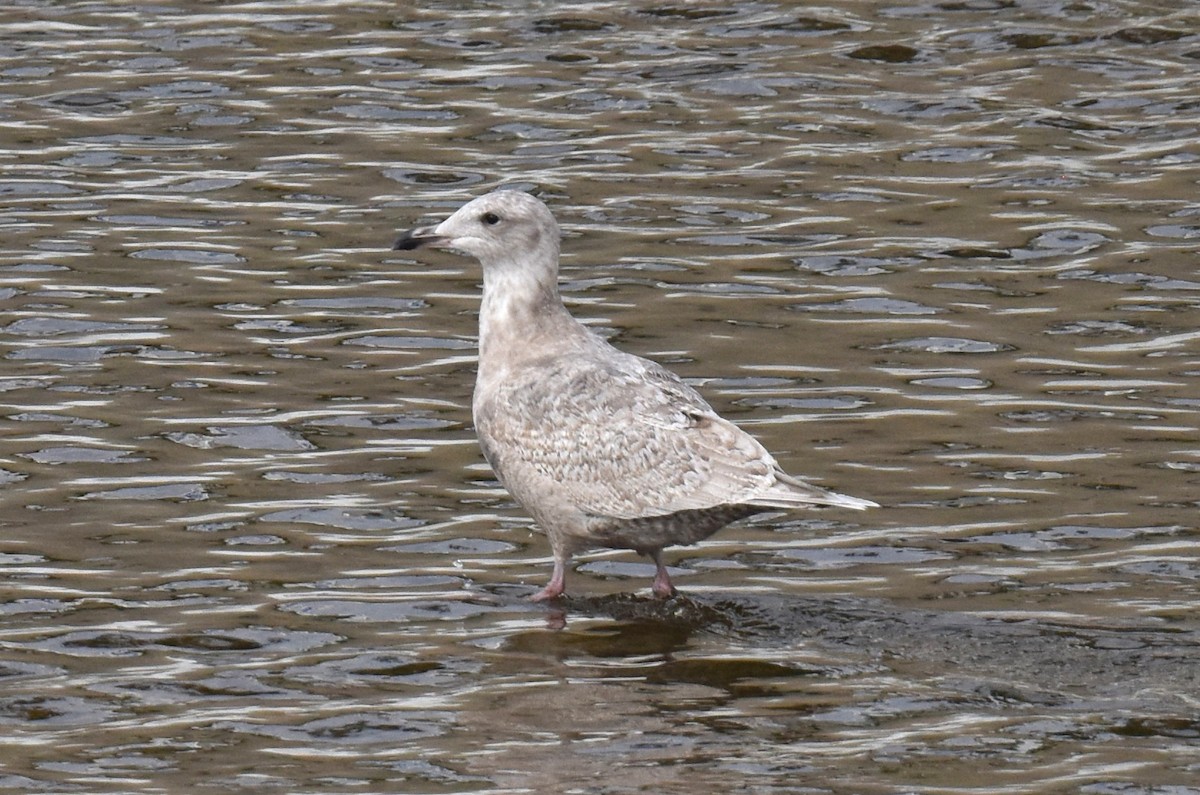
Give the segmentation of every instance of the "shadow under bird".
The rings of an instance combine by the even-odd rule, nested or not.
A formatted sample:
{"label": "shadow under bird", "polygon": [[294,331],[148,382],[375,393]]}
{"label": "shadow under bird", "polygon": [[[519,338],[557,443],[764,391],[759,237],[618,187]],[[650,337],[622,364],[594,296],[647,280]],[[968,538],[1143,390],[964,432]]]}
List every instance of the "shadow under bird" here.
{"label": "shadow under bird", "polygon": [[479,365],[473,399],[473,419],[482,451],[502,485],[528,511],[549,540],[555,561],[551,581],[531,599],[548,600],[564,594],[566,569],[573,554],[596,547],[630,549],[650,557],[657,566],[652,591],[663,599],[676,593],[662,559],[663,547],[698,543],[731,522],[764,511],[815,506],[867,509],[876,503],[824,490],[787,475],[760,442],[717,414],[695,390],[659,364],[615,349],[572,317],[561,301],[558,288],[560,230],[547,206],[530,194],[514,190],[499,190],[472,200],[437,226],[414,229],[397,239],[395,250],[437,248],[472,257],[483,265],[483,290],[479,324]]}

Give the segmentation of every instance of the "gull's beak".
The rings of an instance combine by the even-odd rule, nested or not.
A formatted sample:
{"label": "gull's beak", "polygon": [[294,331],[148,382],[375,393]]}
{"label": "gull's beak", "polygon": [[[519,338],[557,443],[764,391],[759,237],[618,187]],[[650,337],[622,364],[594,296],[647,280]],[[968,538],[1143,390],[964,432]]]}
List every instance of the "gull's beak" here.
{"label": "gull's beak", "polygon": [[411,251],[423,246],[439,247],[440,243],[444,242],[445,238],[437,234],[435,227],[422,227],[406,232],[398,238],[393,246],[393,250]]}

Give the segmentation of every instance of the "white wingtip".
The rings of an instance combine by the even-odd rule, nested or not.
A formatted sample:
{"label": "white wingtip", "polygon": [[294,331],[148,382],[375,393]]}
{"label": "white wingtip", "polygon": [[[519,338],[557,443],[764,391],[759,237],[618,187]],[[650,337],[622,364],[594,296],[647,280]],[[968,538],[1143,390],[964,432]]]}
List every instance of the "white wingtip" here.
{"label": "white wingtip", "polygon": [[877,508],[881,505],[872,501],[832,492],[828,492],[825,496],[827,499],[822,501],[821,504],[832,506],[848,508],[856,510],[865,510],[871,508]]}
{"label": "white wingtip", "polygon": [[772,507],[792,508],[813,505],[846,508],[856,510],[862,510],[881,507],[878,503],[820,488],[781,472],[776,471],[776,484],[770,489],[754,498],[751,502]]}

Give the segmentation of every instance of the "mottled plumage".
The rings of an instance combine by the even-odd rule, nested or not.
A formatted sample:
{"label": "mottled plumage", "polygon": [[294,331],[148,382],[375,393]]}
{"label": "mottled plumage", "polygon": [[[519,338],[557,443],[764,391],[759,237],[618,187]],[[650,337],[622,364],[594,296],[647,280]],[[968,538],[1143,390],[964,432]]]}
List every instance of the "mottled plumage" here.
{"label": "mottled plumage", "polygon": [[473,403],[474,421],[483,452],[502,484],[530,513],[549,539],[556,559],[552,581],[533,598],[554,598],[563,592],[566,566],[574,552],[597,547],[626,548],[651,556],[658,567],[652,590],[661,597],[675,592],[660,556],[665,546],[696,543],[732,521],[769,509],[824,505],[864,510],[875,503],[824,490],[787,476],[760,442],[718,415],[696,391],[656,363],[616,350],[569,315],[558,294],[559,229],[546,205],[529,194],[504,189],[472,200],[436,227],[413,230],[399,239],[395,248],[409,250],[424,246],[447,249],[479,259],[483,267],[484,286],[480,318],[480,361]]}

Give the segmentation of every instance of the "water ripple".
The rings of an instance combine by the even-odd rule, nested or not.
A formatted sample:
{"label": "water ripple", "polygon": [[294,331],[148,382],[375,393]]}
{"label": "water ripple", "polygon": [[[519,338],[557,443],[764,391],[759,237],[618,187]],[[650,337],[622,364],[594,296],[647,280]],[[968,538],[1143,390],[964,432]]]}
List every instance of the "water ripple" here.
{"label": "water ripple", "polygon": [[[137,6],[28,3],[6,14],[0,69],[8,158],[0,161],[1,412],[0,561],[8,587],[0,645],[6,791],[188,791],[199,780],[229,791],[757,790],[1194,792],[1196,668],[1196,365],[1195,14],[1145,3],[983,2],[718,6],[604,3],[533,10],[369,4],[159,4],[153,21]],[[688,596],[665,603],[636,596],[653,567],[623,552],[586,556],[573,578],[575,596],[548,610],[523,601],[548,577],[548,549],[481,460],[469,423],[480,274],[471,264],[438,255],[420,262],[387,250],[398,229],[439,219],[472,195],[499,185],[537,190],[565,229],[563,293],[575,312],[623,348],[664,361],[765,442],[786,468],[886,505],[870,515],[766,514],[668,557]]]}

